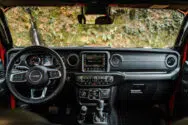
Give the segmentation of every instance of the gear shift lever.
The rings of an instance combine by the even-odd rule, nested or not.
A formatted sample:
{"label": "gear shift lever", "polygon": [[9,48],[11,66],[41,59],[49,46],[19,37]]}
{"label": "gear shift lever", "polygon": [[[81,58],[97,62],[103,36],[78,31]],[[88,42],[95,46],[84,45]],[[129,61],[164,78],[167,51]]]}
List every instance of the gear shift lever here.
{"label": "gear shift lever", "polygon": [[97,110],[95,114],[94,112],[94,115],[93,120],[94,124],[107,125],[107,116],[108,114],[103,112],[104,108],[104,100],[98,100],[97,106],[96,109]]}
{"label": "gear shift lever", "polygon": [[104,105],[104,100],[99,100],[96,108],[97,110],[97,115],[100,120],[103,121],[104,117],[103,115]]}
{"label": "gear shift lever", "polygon": [[102,109],[104,109],[104,100],[99,100],[98,103],[97,108]]}
{"label": "gear shift lever", "polygon": [[80,123],[80,124],[84,122],[85,120],[85,119],[87,112],[87,107],[86,106],[82,106],[80,112],[80,114],[78,118],[78,123]]}

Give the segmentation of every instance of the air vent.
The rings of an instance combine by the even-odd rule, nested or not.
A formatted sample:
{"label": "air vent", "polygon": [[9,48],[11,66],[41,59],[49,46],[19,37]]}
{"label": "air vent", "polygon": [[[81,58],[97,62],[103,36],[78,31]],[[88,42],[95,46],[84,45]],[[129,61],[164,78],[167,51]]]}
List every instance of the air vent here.
{"label": "air vent", "polygon": [[170,68],[175,68],[173,67],[177,66],[177,61],[178,63],[177,58],[175,55],[168,55],[166,58],[165,62],[167,67]]}
{"label": "air vent", "polygon": [[111,58],[110,62],[113,67],[119,67],[121,65],[122,61],[122,56],[118,54],[115,54],[111,56]]}
{"label": "air vent", "polygon": [[78,65],[79,61],[79,56],[76,54],[70,54],[67,59],[67,62],[69,66],[73,67]]}

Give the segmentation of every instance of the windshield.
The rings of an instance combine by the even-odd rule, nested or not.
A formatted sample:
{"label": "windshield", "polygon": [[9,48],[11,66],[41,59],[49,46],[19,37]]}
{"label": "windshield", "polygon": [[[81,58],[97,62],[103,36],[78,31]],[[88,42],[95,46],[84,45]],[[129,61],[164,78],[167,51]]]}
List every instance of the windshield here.
{"label": "windshield", "polygon": [[[6,12],[6,16],[8,21],[10,30],[12,35],[13,41],[15,47],[24,47],[36,44],[37,40],[33,36],[33,30],[34,32],[31,19],[36,24],[35,27],[38,33],[38,40],[39,44],[50,47],[84,46],[102,47],[123,48],[145,47],[154,48],[169,48],[173,47],[179,32],[182,22],[184,18],[183,14],[175,10],[159,9],[138,9],[118,7],[111,7],[110,13],[113,20],[113,24],[102,24],[104,25],[95,24],[95,19],[98,17],[104,15],[85,15],[86,19],[86,24],[82,24],[78,23],[78,17],[81,13],[81,7],[77,6],[62,6],[64,7],[17,7],[13,8]],[[31,14],[28,13],[28,8],[31,10]]]}

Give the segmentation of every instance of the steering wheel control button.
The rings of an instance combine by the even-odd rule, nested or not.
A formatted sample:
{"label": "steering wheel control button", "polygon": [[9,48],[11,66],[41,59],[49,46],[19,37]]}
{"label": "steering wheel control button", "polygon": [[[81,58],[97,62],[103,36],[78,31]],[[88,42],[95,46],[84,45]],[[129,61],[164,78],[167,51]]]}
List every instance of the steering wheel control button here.
{"label": "steering wheel control button", "polygon": [[12,74],[11,73],[10,80],[12,82],[18,82],[16,83],[22,82],[26,82],[27,81],[25,77],[26,75],[25,71],[24,73]]}
{"label": "steering wheel control button", "polygon": [[32,70],[34,71],[31,71],[29,75],[29,79],[34,83],[37,83],[41,81],[42,77],[43,77],[41,72],[37,70]]}
{"label": "steering wheel control button", "polygon": [[49,71],[49,78],[52,79],[56,79],[61,77],[61,75],[60,71],[56,70],[52,71]]}

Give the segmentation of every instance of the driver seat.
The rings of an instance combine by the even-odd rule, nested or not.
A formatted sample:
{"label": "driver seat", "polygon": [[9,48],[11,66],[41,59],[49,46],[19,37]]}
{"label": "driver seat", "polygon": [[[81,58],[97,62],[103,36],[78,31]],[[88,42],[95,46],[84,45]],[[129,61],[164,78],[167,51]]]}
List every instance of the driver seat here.
{"label": "driver seat", "polygon": [[19,109],[11,110],[0,109],[0,125],[54,125],[44,118],[34,113],[27,111]]}

